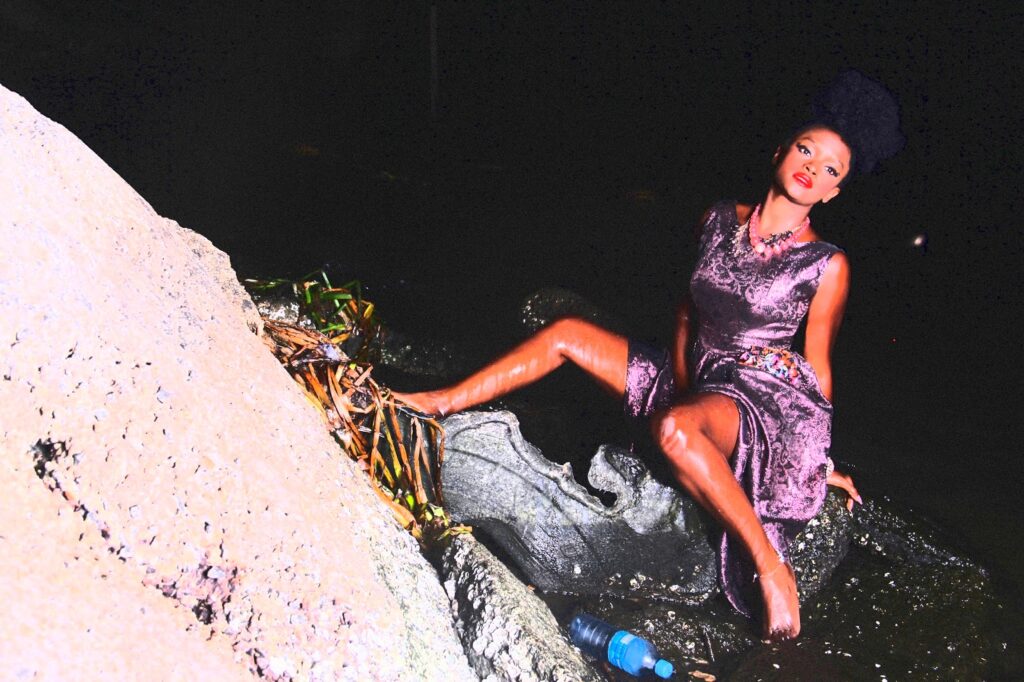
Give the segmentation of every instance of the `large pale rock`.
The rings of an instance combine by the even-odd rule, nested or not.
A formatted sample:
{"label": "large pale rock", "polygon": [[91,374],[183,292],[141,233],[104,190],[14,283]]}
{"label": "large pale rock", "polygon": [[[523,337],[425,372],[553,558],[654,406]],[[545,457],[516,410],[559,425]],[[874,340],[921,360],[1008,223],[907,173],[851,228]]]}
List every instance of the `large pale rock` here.
{"label": "large pale rock", "polygon": [[146,202],[68,131],[44,118],[20,97],[0,87],[0,466],[0,604],[0,670],[28,679],[228,679],[258,674],[271,679],[473,680],[448,614],[448,602],[435,574],[369,489],[361,472],[344,458],[301,393],[256,336],[259,320],[222,254],[201,237],[156,214]]}
{"label": "large pale rock", "polygon": [[185,608],[175,608],[156,590],[144,586],[136,570],[107,553],[108,544],[94,524],[85,523],[63,498],[49,491],[35,474],[31,458],[5,458],[0,509],[0,613],[0,679],[108,679],[191,680],[200,669],[210,679],[252,679],[243,666],[235,662],[229,639],[215,634],[208,642],[209,627],[201,635],[194,615]]}

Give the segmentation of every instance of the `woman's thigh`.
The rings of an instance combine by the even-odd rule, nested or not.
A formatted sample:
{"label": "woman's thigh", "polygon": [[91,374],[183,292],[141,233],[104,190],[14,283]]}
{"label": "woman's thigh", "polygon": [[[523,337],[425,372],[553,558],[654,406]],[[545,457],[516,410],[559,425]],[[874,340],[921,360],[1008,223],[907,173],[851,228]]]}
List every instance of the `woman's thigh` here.
{"label": "woman's thigh", "polygon": [[727,459],[732,459],[738,441],[739,425],[739,411],[734,399],[724,394],[711,392],[700,392],[686,395],[668,410],[678,423],[683,424],[685,428],[699,429]]}

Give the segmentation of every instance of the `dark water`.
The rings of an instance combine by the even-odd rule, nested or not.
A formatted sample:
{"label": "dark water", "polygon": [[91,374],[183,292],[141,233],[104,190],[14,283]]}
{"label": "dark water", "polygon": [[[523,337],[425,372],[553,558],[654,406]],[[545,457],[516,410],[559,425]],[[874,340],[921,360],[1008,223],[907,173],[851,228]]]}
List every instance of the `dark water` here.
{"label": "dark water", "polygon": [[[410,334],[444,337],[482,358],[518,339],[517,310],[524,296],[547,284],[572,288],[624,319],[635,335],[668,342],[673,302],[684,288],[692,256],[692,227],[706,207],[723,196],[757,200],[764,191],[768,158],[813,91],[840,69],[855,65],[884,80],[900,96],[908,147],[881,175],[856,181],[814,219],[824,235],[848,249],[854,272],[853,289],[835,353],[836,417],[834,456],[853,473],[864,496],[888,495],[942,524],[969,555],[991,568],[992,579],[1012,605],[1024,606],[1024,516],[1018,500],[1024,469],[1022,457],[1019,269],[1024,260],[1019,224],[1023,137],[1012,105],[1024,92],[1012,28],[1021,18],[1009,3],[1005,8],[857,7],[770,12],[757,3],[687,9],[632,3],[438,3],[438,98],[434,117],[430,110],[429,4],[342,3],[300,8],[281,2],[259,2],[244,10],[185,4],[80,3],[74,6],[19,0],[0,6],[0,82],[78,135],[163,213],[207,236],[228,253],[241,275],[295,275],[324,266],[340,278],[359,277],[389,324]],[[581,378],[565,371],[553,381],[573,399],[590,389]],[[586,453],[610,430],[565,444]],[[595,390],[593,408],[615,412]]]}

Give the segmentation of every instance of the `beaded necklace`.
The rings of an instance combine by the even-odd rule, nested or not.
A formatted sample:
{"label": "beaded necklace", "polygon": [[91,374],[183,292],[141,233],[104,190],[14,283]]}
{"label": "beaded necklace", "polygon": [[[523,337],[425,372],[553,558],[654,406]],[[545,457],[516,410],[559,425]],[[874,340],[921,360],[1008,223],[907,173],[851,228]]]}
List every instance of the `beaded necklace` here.
{"label": "beaded necklace", "polygon": [[778,255],[789,249],[796,242],[796,238],[810,226],[809,215],[795,228],[771,235],[766,239],[761,237],[759,233],[761,204],[757,204],[747,221],[739,226],[733,240],[734,254],[739,255],[744,248],[744,234],[748,239],[750,245],[757,254],[766,260]]}

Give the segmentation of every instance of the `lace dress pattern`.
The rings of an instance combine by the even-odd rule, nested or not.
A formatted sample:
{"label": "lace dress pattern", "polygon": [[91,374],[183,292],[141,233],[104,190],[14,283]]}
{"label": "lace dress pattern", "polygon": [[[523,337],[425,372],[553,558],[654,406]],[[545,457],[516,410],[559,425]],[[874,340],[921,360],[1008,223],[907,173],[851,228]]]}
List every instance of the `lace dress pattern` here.
{"label": "lace dress pattern", "polygon": [[[788,251],[767,261],[758,256],[744,239],[735,240],[739,228],[734,201],[722,201],[711,208],[703,226],[698,261],[689,284],[698,324],[690,376],[693,391],[721,393],[735,400],[740,418],[737,448],[731,463],[734,475],[744,489],[776,550],[788,559],[790,542],[820,509],[826,494],[826,460],[831,440],[832,405],[823,397],[814,370],[800,354],[792,350],[793,339],[808,310],[826,265],[839,248],[824,241],[795,243]],[[653,352],[644,344],[631,341],[625,407],[631,416],[645,416],[671,402],[674,391],[666,365],[668,354]],[[725,594],[738,611],[751,615],[742,594],[752,582],[754,570],[742,548],[723,533],[720,554],[720,578]]]}

